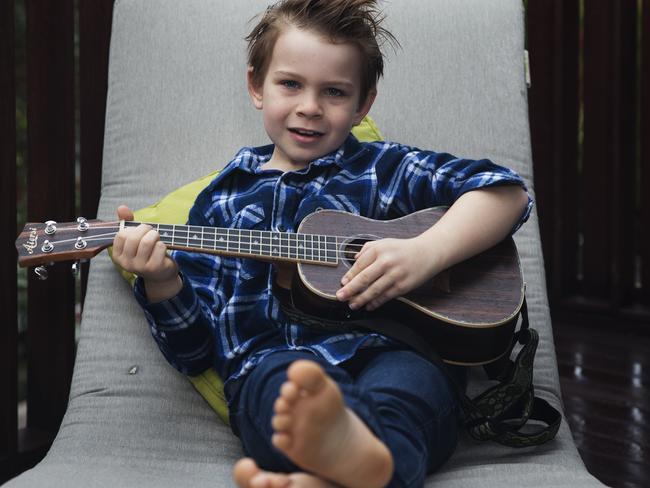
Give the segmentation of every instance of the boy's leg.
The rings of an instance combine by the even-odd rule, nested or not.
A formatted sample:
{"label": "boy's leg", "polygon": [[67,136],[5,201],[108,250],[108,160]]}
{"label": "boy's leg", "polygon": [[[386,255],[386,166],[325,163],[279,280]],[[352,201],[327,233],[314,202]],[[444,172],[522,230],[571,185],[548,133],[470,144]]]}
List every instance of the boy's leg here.
{"label": "boy's leg", "polygon": [[427,361],[408,351],[376,351],[370,350],[359,354],[354,360],[346,365],[356,377],[357,385],[353,384],[352,377],[340,368],[332,366],[310,353],[293,352],[272,354],[256,367],[244,384],[237,406],[231,415],[234,430],[238,431],[247,453],[256,459],[263,469],[284,472],[300,470],[270,443],[273,404],[286,377],[286,368],[297,359],[308,359],[319,363],[341,388],[346,403],[389,448],[394,456],[396,472],[390,486],[418,486],[422,484],[426,474],[437,467],[452,453],[456,443],[458,417],[453,395],[442,373]]}
{"label": "boy's leg", "polygon": [[[236,403],[231,401],[231,420],[233,428],[242,440],[246,452],[267,472],[280,472],[309,471],[325,480],[333,480],[341,486],[365,488],[386,486],[392,473],[392,458],[388,449],[358,416],[346,405],[340,387],[349,387],[352,380],[346,371],[310,354],[287,352],[272,353],[255,368],[245,382]],[[241,462],[235,470],[235,478],[246,477]],[[276,398],[273,407],[268,408],[269,398]],[[294,466],[287,458],[295,461]]]}
{"label": "boy's leg", "polygon": [[353,380],[345,370],[332,366],[324,360],[314,354],[307,351],[284,351],[272,353],[262,360],[253,370],[244,382],[237,398],[231,405],[230,418],[233,429],[241,440],[245,453],[255,459],[259,467],[265,470],[288,473],[303,470],[292,462],[270,442],[274,431],[271,424],[274,413],[274,405],[280,393],[281,386],[287,381],[287,370],[292,363],[303,358],[319,363],[333,379],[339,384],[351,383]]}
{"label": "boy's leg", "polygon": [[395,471],[391,486],[422,486],[426,475],[438,469],[449,457],[456,447],[460,420],[460,412],[454,392],[446,376],[434,365],[414,352],[406,350],[366,350],[345,366],[354,377],[356,387],[360,393],[356,395],[346,395],[346,402],[389,448],[393,456]]}

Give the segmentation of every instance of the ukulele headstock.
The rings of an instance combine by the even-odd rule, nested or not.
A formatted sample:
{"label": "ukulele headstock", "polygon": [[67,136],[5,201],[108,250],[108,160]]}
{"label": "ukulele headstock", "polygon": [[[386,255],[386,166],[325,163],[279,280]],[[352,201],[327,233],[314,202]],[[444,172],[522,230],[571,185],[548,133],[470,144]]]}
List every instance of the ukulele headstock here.
{"label": "ukulele headstock", "polygon": [[[36,266],[62,261],[74,261],[92,258],[101,251],[111,245],[114,237],[119,228],[119,223],[108,223],[98,220],[87,220],[80,216],[75,222],[59,223],[52,221],[41,223],[27,223],[15,242],[18,253],[18,262],[21,267]],[[42,278],[48,274],[42,267],[35,271]]]}

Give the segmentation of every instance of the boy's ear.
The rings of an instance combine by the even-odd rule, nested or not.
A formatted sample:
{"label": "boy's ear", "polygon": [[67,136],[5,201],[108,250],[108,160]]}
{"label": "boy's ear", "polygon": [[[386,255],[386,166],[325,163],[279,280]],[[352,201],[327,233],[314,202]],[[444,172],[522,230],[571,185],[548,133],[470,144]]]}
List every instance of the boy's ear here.
{"label": "boy's ear", "polygon": [[260,110],[263,106],[262,102],[263,98],[262,93],[262,88],[255,85],[253,78],[253,67],[249,66],[247,70],[247,86],[249,94],[254,105],[256,109]]}
{"label": "boy's ear", "polygon": [[377,93],[376,89],[373,89],[368,92],[366,99],[360,105],[355,117],[354,121],[354,125],[358,125],[369,112],[373,104],[376,97]]}

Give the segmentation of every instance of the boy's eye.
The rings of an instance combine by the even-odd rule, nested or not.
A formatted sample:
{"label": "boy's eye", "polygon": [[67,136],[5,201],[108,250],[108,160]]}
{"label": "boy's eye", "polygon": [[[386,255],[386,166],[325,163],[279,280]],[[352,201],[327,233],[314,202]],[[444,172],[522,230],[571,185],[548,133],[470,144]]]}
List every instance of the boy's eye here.
{"label": "boy's eye", "polygon": [[288,88],[297,88],[299,87],[299,83],[293,80],[283,80],[279,83],[283,86],[284,86]]}
{"label": "boy's eye", "polygon": [[331,87],[326,90],[326,92],[328,96],[337,97],[341,97],[345,95],[343,91],[337,88],[335,88]]}

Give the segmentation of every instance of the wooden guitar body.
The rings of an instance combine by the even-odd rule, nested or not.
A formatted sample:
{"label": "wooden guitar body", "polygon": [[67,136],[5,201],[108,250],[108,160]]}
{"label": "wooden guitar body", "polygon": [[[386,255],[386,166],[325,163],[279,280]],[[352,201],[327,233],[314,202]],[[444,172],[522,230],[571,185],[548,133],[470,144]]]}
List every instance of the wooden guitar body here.
{"label": "wooden guitar body", "polygon": [[[458,364],[484,364],[497,359],[508,350],[524,298],[524,283],[518,255],[514,241],[510,237],[489,250],[454,266],[415,290],[380,307],[374,314],[386,314],[408,327],[412,328],[437,349],[446,362]],[[297,307],[317,316],[334,319],[343,319],[351,312],[346,304],[337,300],[335,295],[342,277],[353,264],[352,256],[365,241],[383,238],[409,238],[420,234],[432,226],[445,213],[446,208],[439,207],[423,210],[391,221],[378,221],[339,211],[325,210],[310,215],[301,223],[298,233],[339,235],[344,230],[347,236],[337,242],[340,259],[337,266],[320,266],[298,262],[298,271],[292,287],[294,302]]]}

